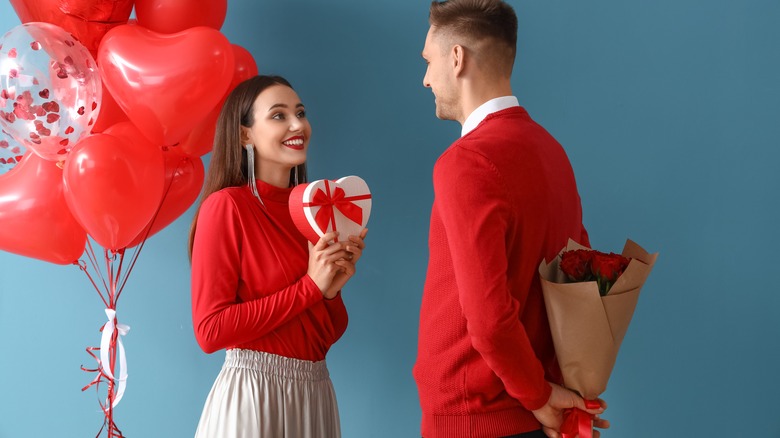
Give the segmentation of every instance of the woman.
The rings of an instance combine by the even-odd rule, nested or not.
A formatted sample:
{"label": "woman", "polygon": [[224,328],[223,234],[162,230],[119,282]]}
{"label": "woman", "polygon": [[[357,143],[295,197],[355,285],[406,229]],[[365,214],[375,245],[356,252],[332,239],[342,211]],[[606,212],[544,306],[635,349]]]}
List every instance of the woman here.
{"label": "woman", "polygon": [[286,79],[275,76],[257,76],[242,83],[228,96],[218,120],[213,150],[203,196],[190,233],[193,321],[197,342],[207,354],[227,348],[225,364],[208,395],[195,437],[340,437],[340,426],[335,396],[324,360],[329,347],[341,337],[347,327],[347,313],[339,292],[355,272],[355,265],[362,253],[366,231],[343,242],[330,243],[337,235],[328,232],[316,245],[309,245],[293,224],[288,208],[288,198],[293,186],[306,180],[305,160],[312,131],[299,98]]}

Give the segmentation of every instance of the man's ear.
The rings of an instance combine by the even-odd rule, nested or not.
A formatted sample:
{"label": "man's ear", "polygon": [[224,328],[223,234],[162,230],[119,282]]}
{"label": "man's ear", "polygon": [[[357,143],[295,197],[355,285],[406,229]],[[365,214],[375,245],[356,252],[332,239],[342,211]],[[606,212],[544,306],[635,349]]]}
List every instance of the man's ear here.
{"label": "man's ear", "polygon": [[450,55],[454,76],[456,77],[460,76],[463,72],[465,67],[465,50],[463,46],[457,44],[452,47]]}

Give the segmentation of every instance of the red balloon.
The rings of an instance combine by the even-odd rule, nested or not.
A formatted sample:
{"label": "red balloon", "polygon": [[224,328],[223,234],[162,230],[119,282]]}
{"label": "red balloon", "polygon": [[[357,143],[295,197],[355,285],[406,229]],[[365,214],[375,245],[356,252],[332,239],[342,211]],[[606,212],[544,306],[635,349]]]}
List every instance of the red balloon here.
{"label": "red balloon", "polygon": [[103,85],[102,92],[102,97],[99,114],[95,123],[92,129],[92,133],[101,133],[113,125],[123,122],[127,122],[128,120],[127,116],[119,106],[106,88],[104,83]]}
{"label": "red balloon", "polygon": [[181,154],[192,157],[200,157],[208,153],[212,150],[216,127],[216,123],[222,107],[221,101],[207,116],[201,123],[192,130],[185,139],[181,141],[179,145],[172,149]]}
{"label": "red balloon", "polygon": [[137,148],[149,149],[151,150],[155,149],[160,150],[159,146],[149,141],[143,134],[139,128],[135,126],[132,122],[126,121],[114,124],[104,131],[105,134],[108,134],[121,139]]}
{"label": "red balloon", "polygon": [[183,156],[170,151],[162,153],[165,159],[165,185],[163,199],[156,216],[153,221],[127,246],[131,247],[137,245],[169,225],[185,212],[194,202],[200,193],[204,179],[204,167],[200,158]]}
{"label": "red balloon", "polygon": [[142,130],[145,136],[154,143],[166,146],[173,146],[185,137],[213,109],[225,92],[231,80],[234,67],[234,54],[229,41],[219,31],[206,27],[196,27],[174,34],[166,35],[154,32],[140,26],[124,25],[114,28],[105,35],[98,52],[98,63],[106,87],[131,121]]}
{"label": "red balloon", "polygon": [[255,60],[250,52],[244,48],[236,44],[232,44],[231,46],[233,50],[235,63],[233,77],[226,95],[236,87],[240,83],[257,75],[258,73],[258,67]]}
{"label": "red balloon", "polygon": [[227,91],[218,104],[212,109],[207,117],[198,125],[190,133],[180,144],[178,148],[181,152],[189,156],[198,157],[210,152],[212,149],[216,126],[216,122],[226,99],[229,93],[240,83],[258,74],[258,68],[254,59],[250,52],[238,45],[232,44],[234,56],[234,70],[232,79]]}
{"label": "red balloon", "polygon": [[97,51],[100,41],[109,29],[127,22],[133,8],[133,0],[10,0],[11,4],[19,17],[22,23],[35,22],[45,22],[57,25],[69,32],[85,46],[94,55]]}
{"label": "red balloon", "polygon": [[67,264],[77,261],[83,252],[86,242],[86,234],[69,210],[63,194],[62,171],[55,163],[43,159],[29,151],[15,168],[0,177],[0,250],[59,264]]}
{"label": "red balloon", "polygon": [[217,30],[221,29],[226,16],[227,8],[227,0],[136,0],[135,5],[136,17],[140,25],[156,32],[163,33],[174,33],[198,26],[206,26]]}
{"label": "red balloon", "polygon": [[82,140],[74,147],[65,163],[63,177],[65,189],[65,198],[71,211],[93,239],[106,249],[116,250],[126,247],[150,221],[162,197],[164,178],[163,158],[159,149],[152,147],[145,147],[144,143],[134,144],[115,136],[103,133],[90,136]]}
{"label": "red balloon", "polygon": [[[172,150],[163,152],[165,172],[165,178],[162,201],[157,212],[151,223],[144,228],[127,247],[132,247],[141,243],[145,238],[150,237],[171,223],[188,209],[196,199],[201,190],[204,178],[204,169],[201,159],[183,156]],[[130,122],[123,122],[110,127],[105,133],[122,139],[138,147],[155,149],[155,146],[143,137],[141,131]]]}

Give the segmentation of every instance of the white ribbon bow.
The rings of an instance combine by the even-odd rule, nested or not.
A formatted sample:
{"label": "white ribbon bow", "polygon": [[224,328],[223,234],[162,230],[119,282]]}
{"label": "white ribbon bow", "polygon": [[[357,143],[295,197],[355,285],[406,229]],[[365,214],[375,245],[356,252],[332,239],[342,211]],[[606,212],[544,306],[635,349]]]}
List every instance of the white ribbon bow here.
{"label": "white ribbon bow", "polygon": [[[126,388],[127,372],[127,366],[125,350],[121,338],[129,332],[130,327],[123,324],[115,324],[116,311],[112,309],[104,309],[108,320],[103,329],[100,348],[101,364],[104,374],[112,380],[118,381],[118,383],[112,407],[116,407],[122,398]],[[117,338],[119,371],[119,377],[115,378],[111,370],[109,353],[110,343],[115,329],[119,335]]]}

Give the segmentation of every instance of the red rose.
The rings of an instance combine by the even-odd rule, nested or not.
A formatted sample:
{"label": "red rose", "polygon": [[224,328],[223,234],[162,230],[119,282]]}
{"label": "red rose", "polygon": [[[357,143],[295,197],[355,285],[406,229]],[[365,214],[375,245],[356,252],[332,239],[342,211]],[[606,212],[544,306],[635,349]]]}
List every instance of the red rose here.
{"label": "red rose", "polygon": [[559,265],[561,270],[573,281],[578,282],[592,280],[591,267],[592,251],[583,249],[581,250],[576,250],[566,251],[561,254],[561,261]]}
{"label": "red rose", "polygon": [[586,249],[580,249],[561,252],[559,267],[562,272],[568,277],[570,281],[577,282],[596,281],[601,296],[607,295],[611,287],[628,266],[630,259],[619,254],[611,253],[607,254],[596,250]]}
{"label": "red rose", "polygon": [[607,281],[612,282],[616,281],[618,277],[627,267],[629,260],[625,257],[621,255],[612,253],[609,254],[597,252],[592,257],[591,265],[593,274]]}
{"label": "red rose", "polygon": [[591,268],[593,273],[596,277],[599,285],[600,292],[602,296],[606,295],[611,287],[617,279],[625,270],[629,263],[629,259],[619,254],[609,253],[611,254],[596,252],[593,256],[591,263]]}

